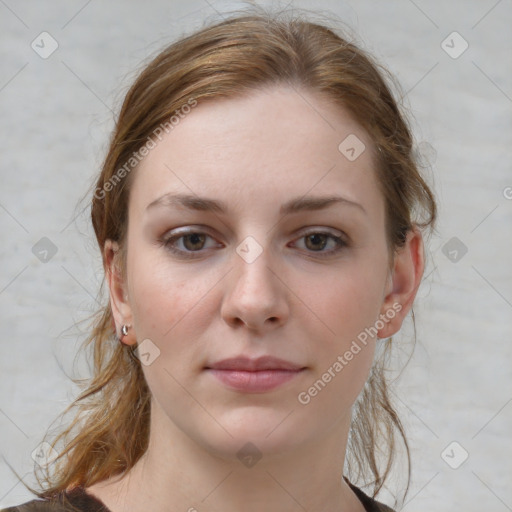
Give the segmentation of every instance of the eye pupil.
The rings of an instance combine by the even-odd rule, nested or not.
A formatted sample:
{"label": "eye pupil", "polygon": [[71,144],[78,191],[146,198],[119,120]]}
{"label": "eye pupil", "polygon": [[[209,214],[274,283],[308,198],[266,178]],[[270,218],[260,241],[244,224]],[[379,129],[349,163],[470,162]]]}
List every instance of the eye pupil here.
{"label": "eye pupil", "polygon": [[[191,250],[195,249],[199,249],[202,247],[193,247],[187,246],[187,240],[192,240],[192,245],[204,243],[204,239],[205,235],[197,233],[191,233],[193,234],[185,235],[184,238],[184,244],[187,249]],[[199,243],[198,241],[199,238]]]}
{"label": "eye pupil", "polygon": [[[306,237],[306,246],[308,246],[308,241],[312,241],[314,246],[313,249],[323,249],[325,246],[325,244],[327,236],[323,234],[317,233],[316,233]],[[324,242],[322,243],[321,243],[321,247],[318,247],[317,243],[319,243],[320,242]],[[310,248],[312,247],[307,247]]]}

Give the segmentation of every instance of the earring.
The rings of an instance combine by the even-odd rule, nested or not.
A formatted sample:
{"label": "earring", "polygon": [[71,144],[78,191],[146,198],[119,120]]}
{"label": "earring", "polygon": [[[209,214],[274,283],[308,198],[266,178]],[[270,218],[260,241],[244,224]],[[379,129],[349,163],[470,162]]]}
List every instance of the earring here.
{"label": "earring", "polygon": [[[124,345],[123,338],[127,336],[129,330],[132,326],[128,324],[123,324],[121,327],[120,332],[121,330],[121,336],[116,339],[120,342],[120,343]],[[129,345],[132,343],[127,343],[125,344]]]}

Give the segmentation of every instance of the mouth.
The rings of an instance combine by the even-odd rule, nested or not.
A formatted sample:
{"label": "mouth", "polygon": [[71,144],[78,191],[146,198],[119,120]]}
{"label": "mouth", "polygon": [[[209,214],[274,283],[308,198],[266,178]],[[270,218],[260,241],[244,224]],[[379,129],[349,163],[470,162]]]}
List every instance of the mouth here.
{"label": "mouth", "polygon": [[244,356],[234,357],[236,358],[225,359],[212,364],[205,367],[205,370],[230,389],[243,392],[256,393],[260,393],[269,391],[278,387],[293,379],[302,373],[306,367],[281,359],[270,356],[264,356],[256,359],[252,359]]}
{"label": "mouth", "polygon": [[206,369],[237,371],[254,371],[277,370],[282,370],[295,371],[303,369],[304,367],[286,360],[277,358],[272,356],[264,356],[257,358],[252,358],[245,356],[237,356],[237,357],[221,360],[206,366]]}

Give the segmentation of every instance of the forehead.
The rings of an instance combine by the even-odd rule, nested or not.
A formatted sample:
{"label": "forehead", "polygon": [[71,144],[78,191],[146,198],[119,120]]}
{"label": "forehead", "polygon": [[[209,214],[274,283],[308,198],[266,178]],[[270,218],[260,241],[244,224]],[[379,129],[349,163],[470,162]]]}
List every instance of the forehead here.
{"label": "forehead", "polygon": [[171,131],[164,136],[142,161],[135,173],[130,200],[130,209],[141,212],[158,197],[169,192],[214,196],[238,209],[238,213],[265,203],[269,208],[271,202],[276,202],[276,211],[287,198],[308,194],[339,193],[351,200],[365,204],[371,209],[379,209],[382,205],[373,167],[373,145],[367,133],[343,108],[324,97],[302,89],[280,86],[251,92],[243,97],[217,99],[201,102],[184,115]]}

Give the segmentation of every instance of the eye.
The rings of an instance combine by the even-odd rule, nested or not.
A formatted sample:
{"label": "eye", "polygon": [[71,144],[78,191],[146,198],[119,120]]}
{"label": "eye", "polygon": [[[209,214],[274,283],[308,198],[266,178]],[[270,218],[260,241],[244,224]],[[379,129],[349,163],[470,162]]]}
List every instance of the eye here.
{"label": "eye", "polygon": [[[197,231],[189,230],[190,231],[183,232],[168,236],[164,236],[161,241],[166,249],[179,256],[185,258],[193,258],[195,253],[199,253],[204,247],[206,239],[211,237],[205,233]],[[182,247],[176,247],[180,245]]]}
{"label": "eye", "polygon": [[[205,247],[206,239],[214,239],[207,234],[200,231],[188,230],[162,237],[160,241],[165,248],[179,257],[184,258],[193,258],[201,255]],[[302,236],[297,240],[304,240],[307,252],[314,253],[320,257],[327,257],[337,253],[348,245],[343,237],[328,232],[318,231],[312,231]],[[331,250],[323,250],[330,244]]]}
{"label": "eye", "polygon": [[[348,245],[343,237],[328,232],[314,231],[303,236],[298,240],[305,240],[305,245],[309,252],[319,253],[321,257],[334,254],[338,252]],[[327,246],[330,240],[332,249],[326,251],[324,250]]]}

